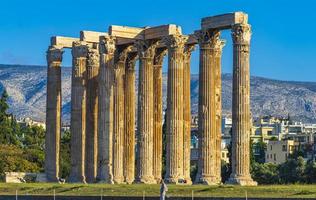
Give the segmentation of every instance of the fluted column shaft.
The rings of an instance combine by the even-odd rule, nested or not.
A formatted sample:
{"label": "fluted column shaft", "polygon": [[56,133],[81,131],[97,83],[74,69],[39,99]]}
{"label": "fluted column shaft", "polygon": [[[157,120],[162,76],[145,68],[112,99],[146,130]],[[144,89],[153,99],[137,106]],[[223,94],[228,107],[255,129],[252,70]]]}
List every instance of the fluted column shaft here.
{"label": "fluted column shaft", "polygon": [[217,167],[218,161],[218,150],[217,146],[218,134],[216,130],[216,111],[217,107],[216,94],[217,83],[216,78],[217,65],[216,64],[216,58],[221,49],[220,31],[215,30],[210,31],[202,31],[199,33],[200,53],[199,85],[199,118],[198,122],[199,136],[199,152],[198,171],[196,179],[196,182],[202,183],[210,185],[219,184],[221,181],[221,177]]}
{"label": "fluted column shaft", "polygon": [[87,182],[91,183],[95,182],[96,177],[97,173],[97,155],[98,151],[97,142],[98,110],[98,76],[100,63],[99,58],[99,53],[97,48],[89,48],[88,52],[87,63],[87,83],[86,88],[87,92],[86,111],[86,162],[85,160],[86,168],[85,166],[86,173],[86,178]]}
{"label": "fluted column shaft", "polygon": [[124,100],[125,97],[124,92],[124,86],[125,64],[128,52],[128,48],[121,49],[116,49],[116,58],[114,72],[114,86],[113,90],[114,94],[114,107],[113,114],[114,112],[113,125],[113,177],[114,183],[124,183],[124,169],[123,165],[124,161],[124,127],[125,129],[124,120],[125,116],[124,111],[125,113]]}
{"label": "fluted column shaft", "polygon": [[135,66],[137,53],[132,54],[128,55],[126,63],[125,72],[125,89],[124,87],[125,93],[125,126],[124,149],[124,172],[125,182],[129,184],[133,183],[135,176],[135,109],[135,81]]}
{"label": "fluted column shaft", "polygon": [[250,121],[250,79],[249,58],[250,42],[251,34],[250,25],[246,24],[237,24],[232,28],[233,48],[233,92],[232,123],[232,173],[228,182],[230,183],[242,185],[254,185],[258,184],[251,179],[250,170],[250,128],[251,130]]}
{"label": "fluted column shaft", "polygon": [[99,50],[100,52],[100,67],[99,76],[98,117],[98,163],[97,180],[101,182],[113,184],[113,170],[112,166],[113,156],[113,105],[114,107],[113,100],[113,78],[115,43],[115,39],[110,36],[108,37],[102,37],[100,40]]}
{"label": "fluted column shaft", "polygon": [[221,42],[222,44],[220,49],[218,49],[218,54],[217,52],[215,59],[217,60],[215,61],[216,69],[215,67],[216,73],[216,82],[215,80],[216,89],[215,87],[216,93],[216,135],[217,133],[216,146],[217,149],[216,154],[216,168],[217,174],[221,174],[221,149],[222,129],[222,92],[221,67],[222,49],[225,45],[225,41],[223,39]]}
{"label": "fluted column shaft", "polygon": [[71,154],[71,170],[69,180],[69,182],[85,182],[85,151],[86,117],[86,71],[87,49],[87,45],[80,42],[73,43],[72,53],[73,57],[72,86],[71,91]]}
{"label": "fluted column shaft", "polygon": [[137,177],[136,181],[139,183],[151,184],[155,182],[153,175],[153,62],[155,49],[156,45],[148,41],[137,41],[136,45],[138,49],[139,61],[139,72],[138,95],[138,145],[137,173]]}
{"label": "fluted column shaft", "polygon": [[59,182],[59,161],[60,141],[61,119],[61,66],[63,50],[57,47],[51,46],[47,52],[47,61],[48,65],[47,72],[47,92],[46,115],[46,124],[45,147],[45,170],[47,181],[52,182]]}
{"label": "fluted column shaft", "polygon": [[191,148],[190,150],[191,142],[191,99],[190,82],[191,78],[190,65],[191,53],[194,49],[194,45],[186,45],[184,49],[184,57],[183,88],[183,118],[184,122],[183,131],[183,162],[183,170],[184,178],[187,184],[192,184],[191,178],[190,175],[190,160]]}
{"label": "fluted column shaft", "polygon": [[185,36],[179,35],[173,35],[165,38],[165,42],[168,48],[168,71],[167,94],[167,157],[166,176],[165,178],[167,182],[172,183],[177,183],[181,182],[184,178],[183,169],[183,145],[184,147],[183,138],[183,98],[183,58],[184,44],[186,40]]}
{"label": "fluted column shaft", "polygon": [[163,105],[162,94],[162,69],[163,59],[167,52],[167,50],[163,48],[164,49],[160,48],[161,49],[156,49],[154,58],[153,73],[153,95],[154,103],[153,132],[153,176],[157,183],[160,183],[162,176],[162,150],[163,152],[162,145],[162,128],[163,112],[162,103]]}

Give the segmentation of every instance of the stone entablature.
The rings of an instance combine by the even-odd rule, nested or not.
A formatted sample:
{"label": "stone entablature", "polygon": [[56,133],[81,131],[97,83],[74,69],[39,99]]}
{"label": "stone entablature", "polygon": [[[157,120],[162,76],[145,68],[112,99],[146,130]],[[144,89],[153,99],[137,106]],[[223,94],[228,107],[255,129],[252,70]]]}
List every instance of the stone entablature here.
{"label": "stone entablature", "polygon": [[[112,25],[107,32],[81,31],[79,39],[57,36],[51,38],[51,44],[47,53],[48,67],[47,107],[46,163],[45,168],[48,181],[59,181],[59,154],[61,111],[61,83],[60,70],[63,48],[72,48],[73,62],[71,129],[72,133],[72,148],[71,155],[72,165],[70,182],[139,183],[151,184],[160,182],[163,178],[169,183],[182,184],[192,184],[190,176],[190,133],[191,128],[190,95],[190,63],[191,53],[196,45],[200,45],[199,113],[198,117],[199,145],[198,173],[195,182],[211,185],[220,184],[221,142],[221,57],[225,42],[219,37],[222,29],[232,29],[234,51],[233,64],[233,131],[232,135],[233,145],[232,174],[228,184],[255,185],[250,176],[249,167],[250,107],[249,56],[251,32],[247,13],[236,12],[201,19],[201,29],[189,35],[182,34],[181,27],[173,24],[142,28]],[[162,79],[162,61],[168,53],[168,75],[166,123],[166,176],[162,177]],[[139,70],[138,97],[135,96],[135,60],[139,60]],[[138,107],[135,106],[135,99],[138,99]]]}

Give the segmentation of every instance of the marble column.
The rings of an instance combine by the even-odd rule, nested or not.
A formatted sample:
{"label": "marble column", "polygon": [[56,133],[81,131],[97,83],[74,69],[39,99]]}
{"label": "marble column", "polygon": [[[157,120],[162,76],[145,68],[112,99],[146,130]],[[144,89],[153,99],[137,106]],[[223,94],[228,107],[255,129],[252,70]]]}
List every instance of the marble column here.
{"label": "marble column", "polygon": [[217,104],[216,99],[216,73],[218,66],[216,64],[216,58],[221,51],[222,47],[222,42],[220,39],[220,32],[216,30],[205,30],[197,33],[200,49],[199,83],[199,105],[198,110],[199,150],[198,171],[196,179],[196,182],[211,185],[216,185],[221,183],[221,175],[218,170],[217,164],[218,152],[217,144],[218,136],[216,129],[216,108]]}
{"label": "marble column", "polygon": [[114,77],[113,90],[114,94],[113,125],[113,179],[114,183],[118,183],[119,184],[124,182],[123,164],[124,162],[124,131],[125,126],[124,123],[125,112],[124,101],[125,96],[124,93],[124,86],[125,64],[127,55],[130,50],[130,46],[128,47],[120,47],[116,49],[115,57]]}
{"label": "marble column", "polygon": [[250,172],[250,128],[251,130],[250,121],[250,77],[249,60],[251,32],[250,24],[237,24],[232,27],[233,49],[233,93],[232,100],[233,98],[232,111],[232,173],[227,183],[231,184],[246,185],[257,185],[257,183],[252,180]]}
{"label": "marble column", "polygon": [[190,175],[190,160],[191,148],[190,150],[191,144],[191,97],[190,84],[191,76],[190,65],[191,53],[194,49],[194,45],[186,45],[184,49],[184,58],[183,79],[183,118],[184,122],[183,131],[183,162],[183,173],[186,184],[192,184],[191,178]]}
{"label": "marble column", "polygon": [[216,72],[215,88],[216,92],[216,132],[217,136],[216,143],[217,148],[216,155],[216,168],[217,174],[221,174],[221,150],[222,130],[222,88],[221,69],[222,49],[225,45],[225,41],[221,39],[221,45],[219,50],[215,57],[216,61],[215,60]]}
{"label": "marble column", "polygon": [[82,42],[74,42],[72,50],[73,61],[71,93],[71,170],[69,180],[69,182],[86,182],[85,175],[85,151],[86,117],[86,71],[87,55],[88,53],[86,44]]}
{"label": "marble column", "polygon": [[47,52],[47,61],[48,65],[47,72],[47,92],[46,115],[46,124],[45,147],[45,170],[47,181],[52,182],[59,182],[59,161],[61,125],[61,66],[63,49],[55,46],[50,46]]}
{"label": "marble column", "polygon": [[86,180],[89,184],[95,182],[97,173],[97,149],[98,151],[97,142],[97,138],[98,104],[98,76],[100,63],[99,58],[99,51],[97,47],[91,47],[88,49],[87,66],[86,98],[87,96],[86,105],[86,152],[85,159]]}
{"label": "marble column", "polygon": [[156,183],[160,183],[160,182],[162,178],[162,155],[163,151],[162,142],[162,136],[163,114],[163,110],[162,103],[163,105],[162,92],[162,71],[163,59],[167,52],[167,49],[163,48],[157,48],[155,54],[154,58],[153,73],[153,100],[154,105],[153,110],[154,108],[153,125],[153,174],[154,178],[156,181]]}
{"label": "marble column", "polygon": [[125,72],[125,78],[124,82],[125,88],[124,87],[125,99],[125,125],[124,148],[124,174],[125,182],[129,184],[133,184],[135,177],[135,112],[136,108],[135,103],[135,91],[136,93],[135,84],[135,68],[137,53],[129,53],[126,61]]}
{"label": "marble column", "polygon": [[98,182],[105,183],[113,184],[113,170],[112,166],[113,156],[113,105],[114,107],[113,100],[114,100],[113,95],[113,78],[115,43],[115,38],[111,36],[102,36],[100,39],[99,49],[100,55],[99,87],[98,100],[99,98],[98,105],[98,163],[97,178]]}
{"label": "marble column", "polygon": [[155,42],[139,40],[135,42],[138,50],[139,60],[139,72],[138,95],[138,123],[137,156],[137,173],[136,182],[139,183],[152,184],[156,182],[153,175],[153,116],[154,118],[153,109],[153,62],[156,45]]}
{"label": "marble column", "polygon": [[183,169],[183,147],[184,146],[183,133],[184,123],[183,116],[184,118],[183,111],[184,106],[183,101],[183,86],[184,54],[184,45],[187,39],[188,38],[181,35],[172,35],[163,39],[168,48],[168,71],[167,94],[167,144],[166,167],[166,175],[165,180],[169,183],[176,183],[183,182],[184,178]]}

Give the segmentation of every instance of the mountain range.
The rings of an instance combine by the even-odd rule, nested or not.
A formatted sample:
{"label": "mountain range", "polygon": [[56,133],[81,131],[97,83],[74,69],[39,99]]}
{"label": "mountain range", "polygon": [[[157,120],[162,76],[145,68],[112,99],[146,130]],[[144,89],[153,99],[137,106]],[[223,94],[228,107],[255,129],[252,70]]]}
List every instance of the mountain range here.
{"label": "mountain range", "polygon": [[[308,123],[316,123],[316,82],[308,82],[286,81],[275,80],[261,77],[251,76],[251,110],[253,118],[269,115],[281,117],[286,117],[290,115],[292,119]],[[8,102],[10,106],[9,112],[13,114],[18,118],[22,118],[29,117],[37,121],[45,121],[46,93],[46,88],[47,68],[43,66],[9,65],[0,65],[0,91],[7,90],[9,97]],[[62,104],[63,122],[68,124],[70,117],[71,71],[71,67],[62,67]],[[232,94],[232,74],[222,74],[222,101],[223,115],[229,116],[231,114]],[[198,74],[191,74],[191,93],[192,113],[197,115],[198,109]],[[167,74],[163,74],[163,99],[164,107],[166,104]]]}

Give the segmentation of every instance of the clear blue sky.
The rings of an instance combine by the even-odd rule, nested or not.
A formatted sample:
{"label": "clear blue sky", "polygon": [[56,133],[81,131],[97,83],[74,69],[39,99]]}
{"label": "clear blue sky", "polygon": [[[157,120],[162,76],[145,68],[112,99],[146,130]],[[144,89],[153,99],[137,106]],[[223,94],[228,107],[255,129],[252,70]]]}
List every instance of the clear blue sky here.
{"label": "clear blue sky", "polygon": [[[45,52],[49,43],[50,35],[60,35],[77,37],[80,30],[106,31],[110,24],[133,26],[151,26],[172,23],[182,26],[183,32],[187,34],[200,28],[200,18],[229,12],[240,11],[247,12],[253,29],[251,52],[251,75],[287,80],[316,81],[316,1],[312,0],[192,0],[137,0],[133,1],[121,0],[91,0],[87,1],[76,0],[1,0],[0,23],[0,64],[23,64],[46,65]],[[222,37],[228,41],[224,49],[222,72],[231,72],[232,66],[232,58],[231,40],[229,31],[225,31]],[[198,52],[194,52],[192,63],[192,73],[198,73]],[[65,55],[64,66],[71,66],[69,50]]]}

